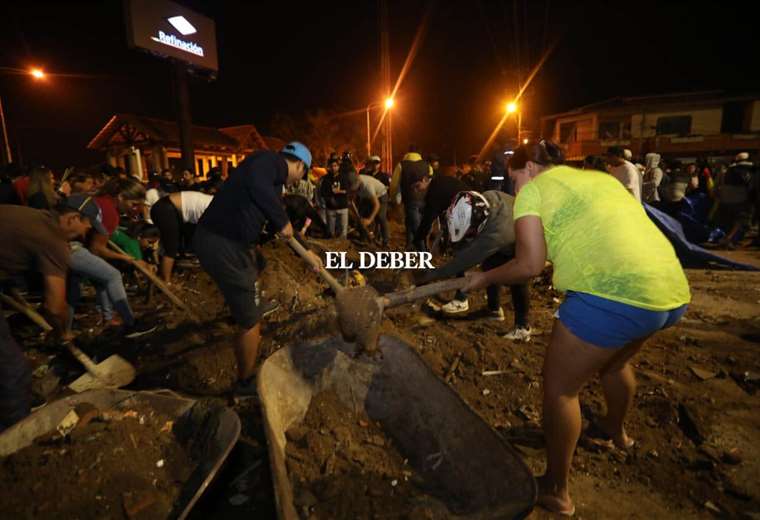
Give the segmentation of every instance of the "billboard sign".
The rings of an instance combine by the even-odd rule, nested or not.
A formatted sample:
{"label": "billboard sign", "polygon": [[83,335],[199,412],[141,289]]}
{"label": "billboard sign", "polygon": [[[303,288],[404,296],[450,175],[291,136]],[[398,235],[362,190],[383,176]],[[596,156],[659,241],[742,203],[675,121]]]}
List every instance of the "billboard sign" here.
{"label": "billboard sign", "polygon": [[126,4],[127,40],[129,45],[161,56],[181,60],[193,67],[214,72],[218,72],[218,65],[215,28],[215,24],[213,20],[169,0],[125,0]]}

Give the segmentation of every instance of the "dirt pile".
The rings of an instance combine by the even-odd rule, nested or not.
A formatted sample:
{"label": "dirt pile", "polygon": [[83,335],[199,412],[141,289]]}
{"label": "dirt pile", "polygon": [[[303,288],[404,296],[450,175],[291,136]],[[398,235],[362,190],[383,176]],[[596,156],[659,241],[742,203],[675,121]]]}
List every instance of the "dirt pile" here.
{"label": "dirt pile", "polygon": [[138,409],[100,411],[92,405],[84,404],[77,407],[79,421],[70,432],[55,431],[35,440],[33,444],[3,459],[0,465],[0,518],[10,518],[145,519],[164,519],[168,517],[180,493],[181,487],[193,471],[194,463],[174,436],[172,420],[142,405]]}
{"label": "dirt pile", "polygon": [[327,389],[314,397],[303,421],[286,432],[288,442],[286,446],[287,466],[294,489],[294,502],[303,519],[362,519],[379,517],[421,519],[444,518],[430,506],[423,504],[428,498],[418,485],[420,480],[380,427],[363,413],[355,413],[343,404],[334,390]]}

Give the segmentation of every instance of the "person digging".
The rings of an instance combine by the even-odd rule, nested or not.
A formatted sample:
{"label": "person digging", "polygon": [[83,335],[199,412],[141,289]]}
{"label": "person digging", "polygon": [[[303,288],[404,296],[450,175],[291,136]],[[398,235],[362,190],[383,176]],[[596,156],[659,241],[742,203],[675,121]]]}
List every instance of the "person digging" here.
{"label": "person digging", "polygon": [[[281,199],[283,186],[296,184],[309,170],[312,160],[310,150],[300,142],[290,142],[280,152],[260,151],[248,156],[241,162],[224,183],[200,219],[194,237],[194,249],[202,267],[217,284],[236,323],[243,331],[235,347],[238,380],[234,392],[240,396],[255,395],[256,389],[253,379],[261,338],[260,322],[263,307],[257,302],[255,285],[258,275],[255,248],[260,241],[262,230],[267,223],[283,237],[303,240],[299,235],[295,235]],[[307,254],[316,265],[322,265],[321,258],[309,250]]]}
{"label": "person digging", "polygon": [[[446,264],[434,270],[423,273],[416,281],[420,283],[428,283],[435,280],[449,278],[480,264],[484,271],[501,266],[513,258],[515,243],[514,223],[512,213],[515,198],[500,191],[487,191],[482,194],[472,191],[464,191],[457,194],[446,214],[446,225],[452,243],[461,247],[454,251],[454,258]],[[514,329],[505,334],[503,338],[515,341],[530,341],[531,329],[528,323],[529,304],[528,283],[510,285],[515,316]],[[492,284],[487,287],[488,318],[497,321],[504,321],[504,313],[500,303],[500,284]],[[467,295],[464,291],[458,291],[453,300],[440,309],[447,316],[468,312],[469,306]]]}

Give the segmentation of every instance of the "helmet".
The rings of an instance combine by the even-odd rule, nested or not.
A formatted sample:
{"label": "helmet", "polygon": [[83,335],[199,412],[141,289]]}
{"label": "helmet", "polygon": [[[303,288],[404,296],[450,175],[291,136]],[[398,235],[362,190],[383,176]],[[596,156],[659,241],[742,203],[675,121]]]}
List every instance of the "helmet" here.
{"label": "helmet", "polygon": [[302,143],[293,140],[282,148],[281,153],[286,153],[302,161],[307,169],[311,169],[312,155],[308,148]]}
{"label": "helmet", "polygon": [[370,163],[374,162],[378,163],[382,162],[380,157],[376,155],[371,155],[373,156],[369,156],[367,160],[367,163]]}
{"label": "helmet", "polygon": [[485,225],[487,221],[489,213],[489,203],[480,193],[473,191],[464,191],[458,193],[455,197],[447,212],[447,225],[451,242],[454,243],[461,241],[464,237],[472,236],[480,232]]}

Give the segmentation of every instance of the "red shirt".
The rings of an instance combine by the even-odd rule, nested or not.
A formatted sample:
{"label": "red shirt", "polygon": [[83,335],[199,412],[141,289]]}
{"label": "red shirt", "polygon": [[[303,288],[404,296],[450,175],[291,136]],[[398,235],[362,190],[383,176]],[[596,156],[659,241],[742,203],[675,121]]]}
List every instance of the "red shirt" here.
{"label": "red shirt", "polygon": [[30,181],[30,177],[28,176],[18,177],[14,182],[14,188],[17,194],[18,199],[22,205],[28,205],[28,189]]}
{"label": "red shirt", "polygon": [[108,195],[102,195],[104,196],[95,197],[94,200],[99,207],[102,215],[102,223],[109,236],[115,232],[119,224],[120,220],[116,202],[114,198]]}

